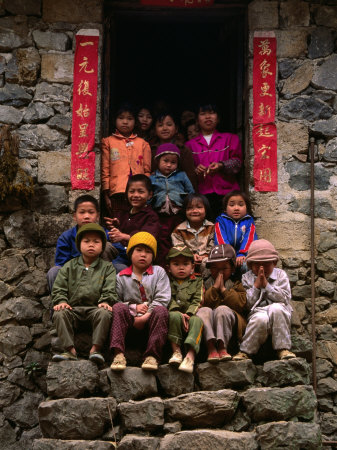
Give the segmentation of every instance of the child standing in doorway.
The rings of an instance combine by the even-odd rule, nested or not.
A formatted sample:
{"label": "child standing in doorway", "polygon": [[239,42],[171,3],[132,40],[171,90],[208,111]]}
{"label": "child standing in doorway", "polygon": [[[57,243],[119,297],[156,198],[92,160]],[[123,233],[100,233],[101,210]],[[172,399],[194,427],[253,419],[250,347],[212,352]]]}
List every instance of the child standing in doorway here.
{"label": "child standing in doorway", "polygon": [[149,106],[142,106],[138,111],[137,115],[136,126],[137,136],[141,137],[142,138],[148,142],[150,142],[154,135],[153,130],[153,114]]}
{"label": "child standing in doorway", "polygon": [[135,174],[144,174],[149,176],[151,171],[151,150],[149,144],[143,139],[136,136],[133,132],[135,125],[135,114],[131,105],[125,104],[117,111],[115,125],[117,130],[112,135],[102,140],[102,189],[107,209],[110,217],[115,217],[117,211],[127,209],[128,206],[125,200],[125,190],[129,177]]}

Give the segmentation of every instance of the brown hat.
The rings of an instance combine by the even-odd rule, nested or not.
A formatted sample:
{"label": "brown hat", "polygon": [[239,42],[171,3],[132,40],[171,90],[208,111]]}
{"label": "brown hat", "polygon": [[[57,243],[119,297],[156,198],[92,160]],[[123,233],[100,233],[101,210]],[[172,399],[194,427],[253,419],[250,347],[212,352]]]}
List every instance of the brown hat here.
{"label": "brown hat", "polygon": [[234,249],[231,245],[227,244],[221,244],[214,247],[213,247],[206,262],[206,267],[209,267],[210,264],[219,262],[230,261],[235,267],[236,261],[236,254]]}
{"label": "brown hat", "polygon": [[273,245],[267,240],[263,239],[259,239],[252,242],[249,248],[246,261],[249,267],[252,262],[269,261],[278,261],[279,257],[278,253]]}

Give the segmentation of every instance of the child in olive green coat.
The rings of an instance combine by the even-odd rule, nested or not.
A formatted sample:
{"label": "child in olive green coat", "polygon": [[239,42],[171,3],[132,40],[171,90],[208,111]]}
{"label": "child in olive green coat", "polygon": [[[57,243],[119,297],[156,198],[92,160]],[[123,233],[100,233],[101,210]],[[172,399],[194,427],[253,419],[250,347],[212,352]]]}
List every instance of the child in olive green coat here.
{"label": "child in olive green coat", "polygon": [[[189,373],[193,373],[195,355],[199,352],[203,326],[202,320],[196,315],[201,303],[203,294],[203,284],[202,279],[194,275],[194,255],[187,246],[171,248],[167,256],[171,282],[171,293],[172,299],[169,308],[169,326],[168,339],[170,340],[173,352],[172,356],[168,363],[172,365],[179,365],[179,370]],[[187,353],[184,359],[182,358],[181,345],[185,336],[184,342]]]}

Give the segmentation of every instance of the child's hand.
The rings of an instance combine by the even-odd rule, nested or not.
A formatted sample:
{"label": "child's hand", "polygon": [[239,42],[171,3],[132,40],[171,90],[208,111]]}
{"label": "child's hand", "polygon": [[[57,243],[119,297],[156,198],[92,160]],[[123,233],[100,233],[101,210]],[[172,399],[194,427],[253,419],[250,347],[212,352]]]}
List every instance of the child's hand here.
{"label": "child's hand", "polygon": [[224,284],[223,273],[222,274],[221,272],[222,276],[220,280],[220,285],[219,289],[221,294],[224,295],[225,291],[226,293],[226,288]]}
{"label": "child's hand", "polygon": [[103,308],[109,311],[112,311],[112,307],[108,304],[104,302],[99,304],[98,305],[99,308]]}
{"label": "child's hand", "polygon": [[54,306],[53,309],[53,310],[57,311],[61,310],[66,309],[72,310],[72,308],[68,303],[64,302]]}
{"label": "child's hand", "polygon": [[188,332],[189,326],[189,324],[190,316],[189,316],[186,314],[181,313],[182,317],[182,320],[183,328],[185,332]]}
{"label": "child's hand", "polygon": [[197,175],[202,175],[202,174],[206,175],[207,169],[208,168],[201,164],[200,164],[196,167],[195,171]]}
{"label": "child's hand", "polygon": [[147,313],[148,309],[148,305],[144,303],[142,304],[137,304],[136,309],[137,313],[143,314]]}
{"label": "child's hand", "polygon": [[119,229],[112,227],[108,233],[110,241],[113,242],[120,242],[124,241],[128,242],[130,238],[130,236],[126,234],[121,232]]}
{"label": "child's hand", "polygon": [[118,228],[120,224],[120,223],[118,218],[114,218],[104,217],[104,219],[106,223],[107,228],[110,230],[113,228]]}
{"label": "child's hand", "polygon": [[104,197],[105,203],[107,207],[108,211],[111,211],[112,208],[111,199],[110,199],[108,190],[107,190],[105,191],[104,192]]}
{"label": "child's hand", "polygon": [[135,317],[133,325],[135,329],[141,330],[143,329],[151,314],[149,313],[147,313],[142,316],[136,317]]}
{"label": "child's hand", "polygon": [[223,287],[223,274],[220,270],[216,278],[215,282],[213,286],[215,289],[220,290],[221,288],[221,284]]}
{"label": "child's hand", "polygon": [[222,167],[222,165],[221,163],[213,162],[209,165],[208,170],[208,171],[210,174],[214,174],[220,171]]}
{"label": "child's hand", "polygon": [[194,261],[196,264],[200,264],[201,263],[203,259],[200,255],[196,254],[194,254]]}
{"label": "child's hand", "polygon": [[241,256],[237,258],[236,259],[236,265],[239,267],[241,267],[245,261],[246,259],[246,257],[245,256]]}
{"label": "child's hand", "polygon": [[263,266],[260,266],[257,277],[255,281],[254,286],[258,289],[265,288],[268,282],[265,276],[264,270]]}

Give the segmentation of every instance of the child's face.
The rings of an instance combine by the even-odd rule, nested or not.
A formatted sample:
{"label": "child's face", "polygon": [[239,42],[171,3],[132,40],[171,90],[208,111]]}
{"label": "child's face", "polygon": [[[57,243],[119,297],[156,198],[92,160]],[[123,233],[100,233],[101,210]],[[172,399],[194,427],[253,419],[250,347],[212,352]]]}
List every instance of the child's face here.
{"label": "child's face", "polygon": [[182,280],[186,279],[187,278],[192,274],[194,269],[194,265],[191,259],[182,255],[170,259],[169,266],[169,271],[175,279]]}
{"label": "child's face", "polygon": [[142,108],[139,112],[137,117],[141,130],[145,131],[149,130],[152,124],[153,120],[152,116],[149,110],[145,108]]}
{"label": "child's face", "polygon": [[226,211],[225,211],[227,215],[235,220],[239,220],[247,214],[247,209],[246,204],[242,196],[240,195],[236,195],[238,196],[233,196],[229,198],[227,205]]}
{"label": "child's face", "polygon": [[97,258],[102,252],[102,239],[99,233],[92,231],[85,233],[81,241],[80,248],[80,250],[84,258],[93,259]]}
{"label": "child's face", "polygon": [[205,218],[206,214],[205,206],[204,205],[202,201],[198,199],[193,199],[191,203],[187,206],[186,211],[186,217],[190,224],[195,224],[193,223],[199,224],[203,222]]}
{"label": "child's face", "polygon": [[165,154],[159,158],[158,169],[164,176],[167,176],[177,169],[178,165],[178,156],[173,154]]}
{"label": "child's face", "polygon": [[147,202],[152,196],[152,192],[149,192],[142,181],[138,181],[136,182],[132,182],[129,187],[127,193],[127,197],[130,204],[134,209],[139,209],[139,210],[145,206]]}
{"label": "child's face", "polygon": [[267,279],[270,276],[273,270],[276,266],[276,261],[255,261],[251,263],[251,269],[256,277],[261,267],[263,267],[265,276]]}
{"label": "child's face", "polygon": [[161,122],[156,121],[156,127],[155,125],[156,133],[157,137],[159,138],[161,142],[170,142],[176,134],[177,132],[177,128],[173,120],[170,116],[166,116]]}
{"label": "child's face", "polygon": [[74,213],[73,217],[76,222],[79,228],[83,225],[89,223],[93,223],[98,222],[99,218],[99,214],[94,204],[90,202],[84,202],[80,204],[79,204],[76,211]]}
{"label": "child's face", "polygon": [[152,250],[148,246],[141,244],[134,247],[131,258],[132,265],[136,267],[138,269],[144,271],[151,265],[153,259],[153,255]]}
{"label": "child's face", "polygon": [[218,123],[218,116],[216,112],[212,111],[200,111],[198,115],[198,124],[201,130],[204,134],[210,134],[215,130]]}
{"label": "child's face", "polygon": [[135,119],[133,115],[129,112],[125,111],[118,115],[118,116],[116,120],[116,127],[119,132],[123,135],[126,136],[130,136],[135,126]]}
{"label": "child's face", "polygon": [[214,281],[220,272],[223,274],[223,279],[224,281],[228,280],[233,272],[233,268],[231,262],[229,261],[224,261],[222,262],[217,262],[211,263],[210,268],[211,275]]}
{"label": "child's face", "polygon": [[196,124],[192,124],[187,127],[187,134],[188,140],[190,140],[197,136],[198,136],[199,132]]}

